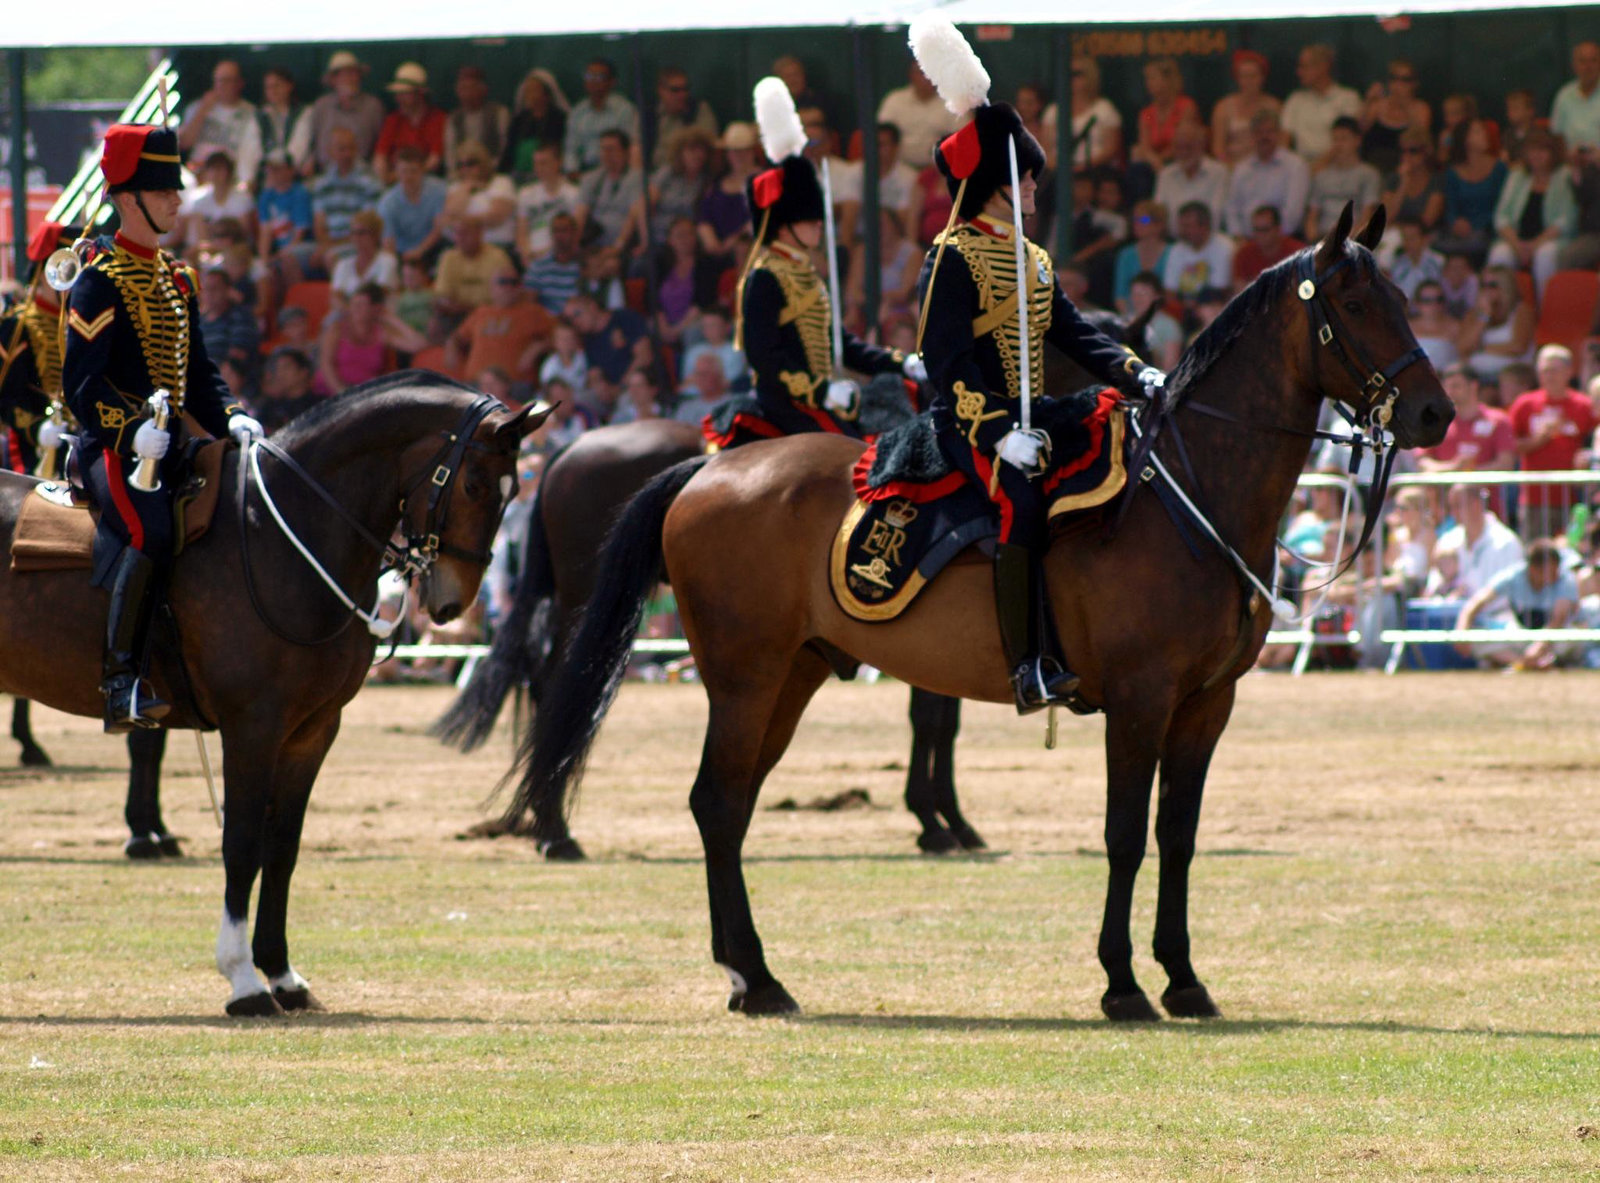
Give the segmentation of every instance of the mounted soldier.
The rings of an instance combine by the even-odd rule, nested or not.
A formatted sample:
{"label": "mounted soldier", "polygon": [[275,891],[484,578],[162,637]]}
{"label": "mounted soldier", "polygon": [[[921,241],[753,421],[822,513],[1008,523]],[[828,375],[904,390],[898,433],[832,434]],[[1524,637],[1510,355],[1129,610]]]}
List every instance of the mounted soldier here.
{"label": "mounted soldier", "polygon": [[[61,311],[55,291],[42,281],[45,261],[62,245],[76,237],[76,231],[52,220],[42,223],[28,244],[27,256],[34,265],[28,289],[17,303],[0,315],[0,433],[0,467],[20,473],[39,471],[41,459],[59,448],[66,425],[59,402],[61,389]],[[54,476],[53,465],[40,471],[40,475]]]}
{"label": "mounted soldier", "polygon": [[[121,545],[95,567],[95,583],[110,590],[102,685],[107,731],[156,726],[169,710],[143,680],[152,608],[173,556],[173,500],[182,448],[173,449],[174,435],[183,438],[185,416],[215,437],[243,440],[262,435],[262,427],[233,400],[200,336],[195,270],[160,248],[159,238],[172,230],[178,216],[182,183],[176,133],[162,126],[114,125],[106,133],[101,163],[107,194],[121,218],[118,233],[94,241],[68,301],[62,377],[65,401],[82,426],[81,459],[89,494],[101,512],[101,530]],[[140,462],[160,483],[132,480]]]}
{"label": "mounted soldier", "polygon": [[918,286],[922,308],[918,337],[933,393],[931,402],[938,442],[948,461],[986,491],[998,515],[1000,532],[995,550],[995,589],[1001,635],[1019,713],[1070,702],[1079,682],[1056,651],[1039,565],[1049,544],[1046,499],[1040,485],[1051,461],[1048,435],[1030,425],[1030,400],[1041,400],[1044,341],[1049,341],[1100,381],[1134,395],[1163,384],[1164,375],[1091,324],[1059,289],[1049,254],[1022,236],[1021,218],[1034,213],[1036,181],[1045,164],[1045,153],[1009,103],[988,103],[989,75],[948,18],[925,16],[912,23],[911,44],[917,60],[952,112],[971,120],[936,146],[933,157],[955,202],[949,224],[927,256]]}

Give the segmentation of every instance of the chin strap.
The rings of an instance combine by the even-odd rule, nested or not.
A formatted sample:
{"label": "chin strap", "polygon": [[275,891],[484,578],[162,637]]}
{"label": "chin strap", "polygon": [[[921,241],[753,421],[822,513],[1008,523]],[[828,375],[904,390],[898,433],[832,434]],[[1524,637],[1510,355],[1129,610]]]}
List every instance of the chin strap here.
{"label": "chin strap", "polygon": [[143,200],[143,194],[141,190],[134,193],[135,204],[151,229],[158,236],[164,236],[170,232],[170,228],[162,228],[151,215]]}

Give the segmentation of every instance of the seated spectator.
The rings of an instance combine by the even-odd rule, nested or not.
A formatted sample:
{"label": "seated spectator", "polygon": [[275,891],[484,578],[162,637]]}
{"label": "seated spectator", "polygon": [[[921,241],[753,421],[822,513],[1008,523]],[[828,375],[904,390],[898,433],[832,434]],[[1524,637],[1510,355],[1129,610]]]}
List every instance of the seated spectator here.
{"label": "seated spectator", "polygon": [[1381,179],[1376,168],[1360,159],[1360,126],[1354,118],[1339,117],[1330,131],[1330,147],[1324,163],[1311,179],[1308,205],[1305,218],[1304,235],[1307,242],[1319,239],[1336,224],[1346,203],[1354,206],[1354,224],[1358,229],[1367,223],[1380,198]]}
{"label": "seated spectator", "polygon": [[472,215],[464,215],[455,225],[455,245],[445,250],[440,256],[434,288],[436,298],[435,313],[452,329],[473,309],[490,302],[495,277],[512,265],[509,256],[499,247],[485,242],[481,219]]}
{"label": "seated spectator", "polygon": [[330,281],[330,294],[334,309],[341,309],[359,289],[369,284],[376,285],[388,292],[393,290],[399,283],[398,261],[392,253],[382,249],[383,221],[374,210],[361,210],[351,218],[351,241],[354,249],[335,264]]}
{"label": "seated spectator", "polygon": [[387,115],[381,127],[372,162],[378,179],[387,186],[395,180],[395,155],[402,148],[414,148],[424,153],[424,170],[429,173],[437,172],[443,159],[445,114],[431,103],[426,69],[416,62],[404,62],[397,69],[393,80],[387,88],[394,97],[396,109]]}
{"label": "seated spectator", "polygon": [[551,223],[557,214],[575,215],[580,203],[579,189],[561,173],[560,149],[554,144],[542,144],[533,153],[533,180],[518,189],[516,199],[517,232],[516,239],[518,252],[525,263],[548,254],[552,247]]}
{"label": "seated spectator", "polygon": [[546,69],[535,68],[526,75],[518,88],[515,105],[507,135],[506,147],[499,164],[499,172],[512,176],[516,182],[524,182],[533,179],[534,152],[542,146],[554,147],[558,152],[562,151],[568,106],[566,100],[554,78]]}
{"label": "seated spectator", "polygon": [[[444,132],[444,163],[447,172],[454,174],[458,163],[456,152],[465,143],[477,143],[487,151],[492,161],[500,163],[509,145],[510,113],[503,104],[491,100],[487,76],[481,65],[467,64],[458,69],[455,81],[456,108],[446,117]],[[509,174],[511,170],[501,166],[498,171]]]}
{"label": "seated spectator", "polygon": [[1134,278],[1142,272],[1154,273],[1158,277],[1163,274],[1170,247],[1167,237],[1167,208],[1158,200],[1145,200],[1134,204],[1132,224],[1132,241],[1119,249],[1114,259],[1113,296],[1116,309],[1123,317],[1130,314],[1129,290]]}
{"label": "seated spectator", "polygon": [[718,134],[718,123],[709,103],[692,92],[687,72],[680,67],[670,66],[660,70],[657,77],[657,101],[654,113],[654,130],[650,167],[652,171],[658,171],[670,165],[673,159],[673,140],[682,130],[695,129],[702,134],[707,145],[713,144]]}
{"label": "seated spectator", "polygon": [[286,154],[297,171],[311,153],[311,124],[308,107],[298,99],[293,75],[283,66],[270,66],[263,73],[263,101],[255,111],[263,159],[275,152]]}
{"label": "seated spectator", "polygon": [[1458,348],[1472,369],[1481,377],[1491,379],[1498,375],[1500,369],[1514,361],[1525,361],[1531,358],[1537,316],[1531,304],[1522,300],[1513,272],[1503,267],[1486,268],[1475,306],[1464,318]]}
{"label": "seated spectator", "polygon": [[1569,152],[1581,149],[1600,149],[1600,45],[1593,41],[1583,41],[1574,46],[1571,58],[1574,77],[1557,91],[1551,107],[1550,131],[1562,138]]}
{"label": "seated spectator", "polygon": [[1419,451],[1417,463],[1422,472],[1487,471],[1513,469],[1517,459],[1514,433],[1509,416],[1501,410],[1484,405],[1480,400],[1478,378],[1465,366],[1457,362],[1440,369],[1441,382],[1457,411],[1441,444]]}
{"label": "seated spectator", "polygon": [[1145,337],[1149,347],[1148,356],[1153,364],[1166,371],[1172,370],[1177,364],[1184,345],[1184,334],[1181,326],[1161,308],[1165,293],[1160,277],[1152,271],[1143,271],[1133,277],[1129,290],[1129,315],[1134,319],[1142,315],[1154,305],[1157,309],[1146,327]]}
{"label": "seated spectator", "polygon": [[728,392],[723,369],[717,358],[709,354],[701,354],[678,392],[671,416],[676,421],[698,425],[714,406],[725,398]]}
{"label": "seated spectator", "polygon": [[1013,105],[1025,129],[1039,141],[1046,155],[1046,167],[1038,179],[1042,185],[1048,183],[1048,177],[1054,168],[1056,146],[1054,130],[1047,132],[1042,118],[1049,99],[1043,87],[1037,83],[1029,82],[1018,86]]}
{"label": "seated spectator", "polygon": [[587,384],[591,396],[608,414],[615,399],[615,393],[628,369],[638,365],[649,366],[653,360],[646,322],[637,313],[625,308],[605,309],[593,296],[581,294],[569,301],[565,317],[581,334],[589,371]]}
{"label": "seated spectator", "polygon": [[494,276],[491,301],[474,309],[450,337],[446,352],[456,372],[472,374],[491,368],[503,369],[515,381],[532,380],[537,357],[547,349],[555,323],[554,318],[536,301],[529,299],[521,288],[515,268],[507,262]]}
{"label": "seated spectator", "polygon": [[505,370],[497,366],[491,366],[471,374],[470,383],[483,393],[492,397],[514,410],[520,410],[522,403],[514,394],[516,384]]}
{"label": "seated spectator", "polygon": [[[913,206],[921,211],[916,224],[908,223],[908,231],[918,244],[927,247],[949,225],[954,203],[943,176],[936,165],[931,162],[917,174]],[[834,164],[834,176],[849,175],[856,171],[852,166],[841,170]],[[842,226],[842,214],[836,209],[836,218]],[[835,194],[837,208],[837,188]],[[841,250],[846,245],[841,242]]]}
{"label": "seated spectator", "polygon": [[1327,605],[1348,611],[1350,625],[1362,635],[1356,646],[1357,663],[1362,669],[1383,668],[1392,647],[1381,640],[1381,631],[1398,627],[1403,619],[1404,575],[1383,573],[1378,547],[1370,546],[1357,553],[1360,536],[1360,523],[1349,523],[1340,541],[1336,521],[1328,532],[1338,543],[1324,543],[1324,549],[1343,556],[1357,555],[1353,565],[1337,577],[1327,593]]}
{"label": "seated spectator", "polygon": [[[1514,446],[1524,471],[1557,471],[1574,469],[1578,452],[1586,447],[1596,428],[1596,418],[1588,397],[1571,388],[1573,366],[1570,350],[1560,345],[1547,345],[1539,350],[1537,361],[1538,388],[1519,396],[1508,412],[1515,437]],[[1524,538],[1546,537],[1564,532],[1575,491],[1569,487],[1554,485],[1523,485],[1519,490],[1520,526]]]}
{"label": "seated spectator", "polygon": [[306,310],[295,306],[285,306],[277,313],[277,334],[271,343],[273,349],[291,348],[306,356],[314,369],[317,365],[318,337],[313,334]]}
{"label": "seated spectator", "polygon": [[576,218],[564,212],[555,214],[550,220],[551,247],[548,252],[531,260],[523,274],[523,284],[548,311],[560,316],[568,303],[580,290],[583,269]]}
{"label": "seated spectator", "polygon": [[[1504,627],[1535,629],[1567,627],[1577,607],[1578,592],[1574,576],[1562,570],[1561,552],[1553,540],[1542,539],[1529,546],[1524,564],[1504,571],[1471,597],[1463,608],[1457,623],[1457,629]],[[1529,670],[1547,670],[1576,656],[1572,646],[1541,641],[1525,645],[1517,642],[1456,645],[1463,656],[1475,656],[1490,667]]]}
{"label": "seated spectator", "polygon": [[701,254],[694,224],[688,217],[680,217],[672,223],[664,241],[658,248],[657,275],[657,333],[663,341],[677,345],[698,325],[703,309],[716,305],[717,287],[722,267]]}
{"label": "seated spectator", "polygon": [[962,121],[951,113],[914,60],[907,67],[907,85],[888,92],[877,109],[876,122],[879,128],[888,125],[894,127],[898,159],[914,175],[931,159],[933,147],[942,139],[957,129]]}
{"label": "seated spectator", "polygon": [[199,296],[200,332],[207,352],[214,361],[230,360],[246,373],[253,373],[260,339],[259,329],[249,308],[236,300],[230,277],[226,269],[217,263],[206,267],[201,280]]}
{"label": "seated spectator", "polygon": [[859,321],[864,310],[865,277],[868,266],[877,266],[880,298],[877,318],[879,322],[915,314],[917,286],[924,254],[904,232],[900,216],[890,209],[881,208],[877,258],[869,263],[865,241],[857,242],[853,248],[848,281],[844,295],[850,318]]}
{"label": "seated spectator", "polygon": [[[1415,302],[1420,286],[1430,280],[1436,284],[1442,279],[1445,257],[1430,248],[1421,222],[1412,216],[1398,222],[1399,245],[1387,268],[1391,278],[1411,302]],[[1439,301],[1442,310],[1443,294],[1440,288]]]}
{"label": "seated spectator", "polygon": [[1340,117],[1358,118],[1362,110],[1362,98],[1352,89],[1338,84],[1334,79],[1335,52],[1328,44],[1314,44],[1303,47],[1297,59],[1297,76],[1301,86],[1291,93],[1283,107],[1281,123],[1294,151],[1308,164],[1321,161],[1330,150],[1332,125]]}
{"label": "seated spectator", "polygon": [[1443,270],[1439,281],[1444,298],[1444,306],[1449,315],[1458,319],[1464,319],[1477,305],[1480,288],[1479,278],[1469,258],[1463,253],[1446,254]]}
{"label": "seated spectator", "polygon": [[[1120,167],[1123,160],[1123,135],[1122,118],[1116,107],[1101,94],[1101,76],[1098,64],[1092,57],[1080,56],[1073,59],[1071,65],[1071,131],[1074,150],[1072,169]],[[1041,118],[1048,163],[1055,168],[1054,152],[1059,118],[1058,106],[1052,102],[1044,111]]]}
{"label": "seated spectator", "polygon": [[1431,142],[1426,132],[1413,127],[1403,133],[1400,140],[1400,162],[1396,170],[1385,182],[1382,199],[1391,222],[1417,221],[1425,233],[1431,233],[1443,220],[1445,209],[1443,182],[1435,170]]}
{"label": "seated spectator", "polygon": [[1464,161],[1467,155],[1466,138],[1471,123],[1479,119],[1479,108],[1476,96],[1469,93],[1457,93],[1446,96],[1441,105],[1441,123],[1435,155],[1436,161],[1442,170]]}
{"label": "seated spectator", "polygon": [[1145,63],[1144,80],[1150,102],[1138,112],[1137,139],[1130,153],[1130,186],[1138,197],[1149,195],[1161,169],[1172,159],[1176,134],[1181,125],[1201,123],[1198,107],[1183,91],[1183,80],[1177,61],[1169,56]]}
{"label": "seated spectator", "polygon": [[358,142],[353,132],[340,126],[330,135],[331,157],[327,169],[311,183],[311,197],[316,248],[312,258],[312,268],[324,274],[330,273],[336,259],[353,248],[350,237],[351,220],[357,212],[374,208],[382,195],[382,187],[370,170],[358,158]]}
{"label": "seated spectator", "polygon": [[1225,289],[1231,278],[1234,246],[1230,238],[1213,232],[1209,208],[1201,202],[1191,202],[1178,210],[1178,238],[1168,253],[1163,280],[1168,293],[1187,303],[1192,303],[1203,289],[1214,287]]}
{"label": "seated spectator", "polygon": [[572,176],[601,168],[603,136],[619,132],[628,146],[638,139],[638,116],[633,104],[614,92],[615,70],[609,61],[597,57],[589,62],[583,76],[586,98],[568,112],[564,146],[564,171]]}
{"label": "seated spectator", "polygon": [[1222,225],[1230,178],[1228,166],[1206,156],[1207,132],[1198,124],[1184,124],[1173,135],[1173,160],[1164,166],[1157,175],[1154,200],[1169,210],[1176,210],[1191,201],[1203,201],[1211,211],[1214,225]]}
{"label": "seated spectator", "polygon": [[484,242],[509,250],[514,245],[516,235],[515,190],[508,176],[493,172],[493,161],[483,146],[467,141],[456,148],[457,165],[455,179],[448,187],[441,215],[441,225],[447,238],[451,227],[464,217],[474,217],[481,224]]}
{"label": "seated spectator", "polygon": [[[720,144],[725,156],[725,171],[706,196],[698,215],[698,230],[703,248],[708,255],[732,262],[739,239],[752,231],[745,193],[746,182],[757,170],[758,133],[753,124],[734,121],[726,126]],[[842,178],[834,177],[835,198],[840,201]]]}
{"label": "seated spectator", "polygon": [[622,399],[609,421],[613,425],[661,418],[660,395],[659,386],[646,368],[636,367],[629,370],[624,379]]}
{"label": "seated spectator", "polygon": [[827,114],[830,108],[822,92],[811,84],[804,63],[795,55],[782,55],[772,62],[771,73],[783,81],[795,103],[797,110],[810,106],[815,107]]}
{"label": "seated spectator", "polygon": [[1389,520],[1390,530],[1386,538],[1385,569],[1402,580],[1402,593],[1408,597],[1419,595],[1427,581],[1432,565],[1433,552],[1436,541],[1435,520],[1430,507],[1427,493],[1422,488],[1406,488],[1396,494],[1394,511]]}
{"label": "seated spectator", "polygon": [[313,392],[312,387],[315,372],[311,361],[305,353],[291,346],[280,346],[269,355],[263,373],[259,398],[252,405],[253,413],[270,436],[300,414],[323,402],[325,398]]}
{"label": "seated spectator", "polygon": [[384,249],[403,261],[426,261],[441,247],[440,218],[444,211],[448,187],[441,178],[427,174],[425,157],[421,149],[408,145],[395,153],[396,182],[379,199],[376,210],[382,224]]}
{"label": "seated spectator", "polygon": [[329,316],[324,323],[319,350],[320,359],[318,386],[322,394],[331,395],[394,371],[397,367],[397,353],[411,354],[427,347],[427,339],[398,319],[386,306],[387,292],[377,284],[369,284],[356,291],[342,316]]}
{"label": "seated spectator", "polygon": [[1306,244],[1296,237],[1284,234],[1280,215],[1276,206],[1261,205],[1252,211],[1249,238],[1240,243],[1233,257],[1232,291],[1236,293],[1248,285],[1264,271],[1301,250]]}
{"label": "seated spectator", "polygon": [[[716,305],[705,309],[700,320],[700,340],[686,350],[681,361],[681,377],[691,373],[700,355],[710,353],[717,357],[723,368],[724,376],[730,386],[745,376],[747,367],[744,353],[733,345],[731,321],[726,311]],[[914,347],[906,352],[914,352]]]}
{"label": "seated spectator", "polygon": [[582,239],[586,244],[621,251],[629,247],[630,227],[635,206],[642,204],[643,182],[641,173],[629,165],[631,139],[625,132],[613,130],[602,133],[598,146],[599,164],[584,175],[580,183],[579,207],[576,215]]}
{"label": "seated spectator", "polygon": [[550,336],[551,350],[541,363],[538,374],[538,385],[548,393],[551,383],[557,381],[563,383],[570,398],[586,399],[589,365],[578,330],[569,322],[557,319],[552,326]]}
{"label": "seated spectator", "polygon": [[197,189],[186,191],[179,237],[178,254],[194,254],[211,247],[214,224],[225,218],[235,219],[243,225],[253,240],[256,226],[255,203],[247,187],[238,183],[233,160],[225,150],[217,149],[206,160],[202,170],[203,184]]}
{"label": "seated spectator", "polygon": [[1376,82],[1369,88],[1359,118],[1360,142],[1359,157],[1384,176],[1398,169],[1404,134],[1413,129],[1426,133],[1431,129],[1432,115],[1430,105],[1419,97],[1419,81],[1416,68],[1408,59],[1394,59],[1388,64],[1387,83]]}
{"label": "seated spectator", "polygon": [[1458,346],[1462,325],[1447,309],[1443,286],[1438,280],[1425,280],[1419,283],[1411,300],[1411,326],[1419,346],[1424,350],[1433,366],[1442,374],[1446,368],[1456,364],[1460,355]]}
{"label": "seated spectator", "polygon": [[301,172],[307,176],[334,166],[336,132],[345,131],[353,137],[354,147],[351,159],[369,160],[373,152],[386,115],[381,100],[361,90],[368,67],[349,51],[340,50],[332,55],[323,79],[327,92],[315,101],[308,116],[308,134],[310,149],[301,164]]}
{"label": "seated spectator", "polygon": [[1254,152],[1235,167],[1229,187],[1224,224],[1229,233],[1242,236],[1249,233],[1251,211],[1268,203],[1278,209],[1283,228],[1291,234],[1298,231],[1304,219],[1310,186],[1310,173],[1304,160],[1281,145],[1279,129],[1268,114],[1264,112],[1256,116],[1252,126]]}
{"label": "seated spectator", "polygon": [[1557,268],[1560,250],[1577,230],[1578,211],[1570,174],[1562,162],[1560,141],[1549,132],[1537,129],[1528,136],[1524,148],[1525,161],[1509,171],[1492,220],[1498,239],[1489,253],[1490,263],[1531,271],[1538,295],[1542,298],[1546,284]]}
{"label": "seated spectator", "polygon": [[1529,136],[1538,131],[1548,131],[1547,121],[1538,118],[1533,93],[1525,88],[1508,91],[1505,98],[1506,120],[1501,134],[1503,159],[1511,166],[1525,163],[1523,150]]}
{"label": "seated spectator", "polygon": [[[650,203],[650,241],[659,244],[666,239],[669,228],[680,219],[687,219],[692,231],[701,205],[712,184],[711,163],[714,146],[713,137],[698,126],[689,126],[676,131],[666,149],[667,163],[656,170],[649,183]],[[634,213],[635,228],[643,227],[644,205],[642,199]]]}
{"label": "seated spectator", "polygon": [[1081,171],[1072,178],[1073,206],[1075,213],[1072,229],[1073,253],[1065,262],[1087,278],[1089,286],[1089,302],[1096,306],[1102,306],[1111,300],[1114,265],[1113,253],[1126,233],[1126,222],[1118,215],[1108,215],[1095,201],[1098,178],[1092,173]]}
{"label": "seated spectator", "polygon": [[264,260],[270,259],[279,252],[310,241],[313,227],[312,205],[309,193],[297,177],[292,160],[286,150],[276,149],[266,155],[265,178],[257,203],[258,238],[257,253]]}
{"label": "seated spectator", "polygon": [[433,290],[433,280],[425,263],[418,259],[410,259],[400,262],[400,289],[389,299],[389,305],[400,320],[419,333],[426,335],[434,324],[436,295]]}
{"label": "seated spectator", "polygon": [[1507,167],[1499,157],[1498,138],[1492,126],[1482,120],[1473,120],[1467,126],[1464,137],[1465,159],[1446,168],[1443,180],[1445,209],[1442,233],[1434,244],[1436,248],[1447,253],[1466,253],[1478,264],[1486,257],[1493,238],[1495,209],[1508,173]]}
{"label": "seated spectator", "polygon": [[1497,517],[1490,506],[1491,492],[1482,486],[1454,485],[1449,490],[1447,499],[1450,515],[1456,524],[1440,535],[1436,549],[1458,552],[1460,565],[1457,585],[1462,594],[1470,596],[1491,584],[1498,575],[1523,563],[1523,548],[1519,537]]}
{"label": "seated spectator", "polygon": [[[922,191],[918,184],[918,171],[904,162],[899,131],[893,124],[882,123],[877,128],[878,162],[879,169],[877,187],[880,210],[890,210],[900,217],[902,226],[920,225],[919,203]],[[848,174],[833,178],[835,197],[840,204],[839,240],[843,244],[853,248],[862,237],[859,221],[862,207],[862,178],[864,163],[854,162]]]}
{"label": "seated spectator", "polygon": [[[1266,92],[1265,85],[1268,73],[1268,60],[1263,54],[1239,48],[1232,55],[1231,72],[1237,89],[1218,100],[1213,109],[1210,132],[1210,151],[1215,160],[1226,166],[1237,164],[1251,154],[1253,147],[1251,122],[1257,114],[1265,112],[1273,115],[1275,126],[1281,122],[1282,105],[1276,97]],[[1213,212],[1220,219],[1220,200]]]}
{"label": "seated spectator", "polygon": [[223,151],[237,167],[238,176],[253,184],[262,159],[263,148],[254,105],[243,98],[244,77],[238,62],[222,58],[211,70],[211,88],[186,109],[184,118],[177,129],[179,147],[188,159],[209,163],[215,153]]}

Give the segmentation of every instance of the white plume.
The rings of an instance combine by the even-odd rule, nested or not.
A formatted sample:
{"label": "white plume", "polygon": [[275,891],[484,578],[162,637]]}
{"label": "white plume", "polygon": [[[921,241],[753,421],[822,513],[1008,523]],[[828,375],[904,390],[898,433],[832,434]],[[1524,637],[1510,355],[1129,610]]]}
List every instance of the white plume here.
{"label": "white plume", "polygon": [[759,80],[754,89],[754,106],[763,147],[768,159],[775,164],[784,158],[802,152],[807,142],[806,134],[797,113],[792,96],[786,84],[780,78],[769,76]]}
{"label": "white plume", "polygon": [[986,103],[991,83],[990,76],[964,37],[947,16],[926,11],[912,20],[909,30],[909,43],[918,64],[953,114],[961,116]]}

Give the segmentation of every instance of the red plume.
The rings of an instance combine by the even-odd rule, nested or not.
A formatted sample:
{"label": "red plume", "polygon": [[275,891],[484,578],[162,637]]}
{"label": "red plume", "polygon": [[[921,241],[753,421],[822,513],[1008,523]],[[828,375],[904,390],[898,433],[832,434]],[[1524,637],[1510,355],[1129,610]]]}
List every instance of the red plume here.
{"label": "red plume", "polygon": [[959,180],[965,179],[973,173],[980,163],[982,152],[976,120],[968,122],[956,132],[945,138],[940,145],[940,150],[952,176]]}
{"label": "red plume", "polygon": [[767,209],[773,206],[782,197],[784,176],[782,168],[774,167],[759,174],[753,179],[752,189],[758,208]]}

